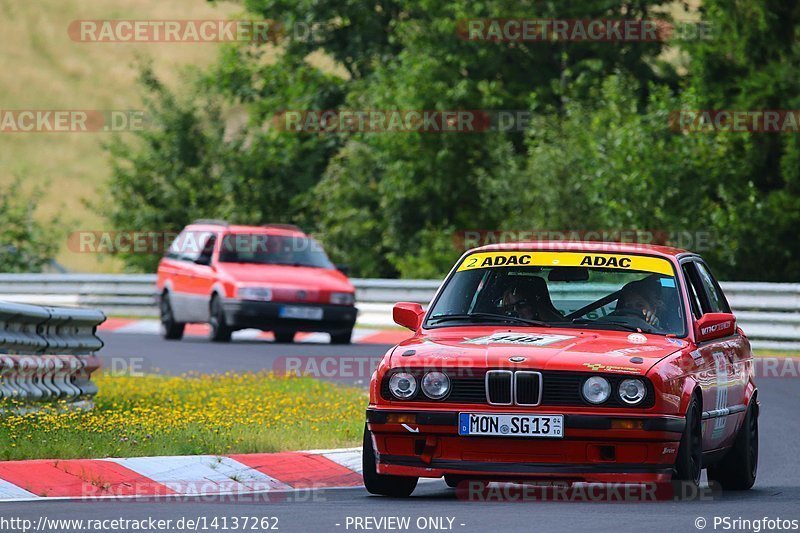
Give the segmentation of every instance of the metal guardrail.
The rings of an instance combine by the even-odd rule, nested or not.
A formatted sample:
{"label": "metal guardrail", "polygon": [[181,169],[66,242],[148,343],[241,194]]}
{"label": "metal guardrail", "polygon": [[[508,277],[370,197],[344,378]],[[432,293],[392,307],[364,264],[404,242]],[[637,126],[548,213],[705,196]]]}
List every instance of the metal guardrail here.
{"label": "metal guardrail", "polygon": [[[0,298],[19,302],[98,307],[109,314],[145,317],[157,317],[155,286],[155,274],[121,275],[51,274],[0,274]],[[727,282],[721,284],[742,326],[757,348],[800,350],[800,284],[775,283]],[[372,317],[370,323],[391,324],[391,304],[397,301],[413,301],[426,304],[430,301],[439,285],[440,280],[351,279],[357,291],[357,299],[362,314],[366,312]],[[589,295],[583,288],[580,297]]]}
{"label": "metal guardrail", "polygon": [[91,374],[100,367],[100,359],[92,354],[102,347],[103,343],[96,335],[96,327],[105,320],[105,315],[99,310],[72,308],[44,307],[12,302],[0,302],[0,414],[23,413],[37,410],[48,404],[57,408],[88,409],[92,407],[97,388],[91,381]]}

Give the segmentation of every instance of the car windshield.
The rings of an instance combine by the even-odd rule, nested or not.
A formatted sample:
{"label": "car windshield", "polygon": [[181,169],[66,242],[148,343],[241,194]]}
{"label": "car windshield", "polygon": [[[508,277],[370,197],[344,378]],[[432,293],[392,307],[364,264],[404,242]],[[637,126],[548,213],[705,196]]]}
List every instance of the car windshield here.
{"label": "car windshield", "polygon": [[288,236],[257,234],[228,234],[222,239],[219,261],[225,263],[242,263],[303,266],[331,269],[334,267],[322,248],[315,240],[304,236]]}
{"label": "car windshield", "polygon": [[663,258],[634,255],[575,252],[546,252],[512,251],[475,253],[465,257],[443,288],[427,316],[426,327],[439,327],[469,324],[504,324],[608,329],[680,336],[685,336],[685,314],[671,263]]}

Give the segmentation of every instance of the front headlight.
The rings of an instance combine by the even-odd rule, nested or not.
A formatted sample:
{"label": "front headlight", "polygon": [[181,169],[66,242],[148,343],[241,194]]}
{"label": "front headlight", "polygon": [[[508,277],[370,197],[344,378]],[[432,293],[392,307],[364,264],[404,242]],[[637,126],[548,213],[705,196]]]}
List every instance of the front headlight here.
{"label": "front headlight", "polygon": [[269,301],[272,300],[272,290],[268,287],[246,286],[237,288],[237,298],[247,300]]}
{"label": "front headlight", "polygon": [[336,305],[353,305],[355,302],[354,294],[345,292],[332,292],[330,298],[330,303]]}
{"label": "front headlight", "polygon": [[601,404],[609,399],[611,392],[611,386],[607,379],[600,376],[593,376],[587,379],[582,388],[583,395],[586,401],[593,404]]}
{"label": "front headlight", "polygon": [[647,393],[647,389],[643,381],[636,379],[625,379],[620,383],[618,393],[621,400],[628,405],[635,405],[641,403],[645,398]]}
{"label": "front headlight", "polygon": [[430,398],[436,400],[444,398],[448,393],[450,389],[450,381],[448,376],[444,372],[433,371],[425,374],[422,380],[422,391]]}
{"label": "front headlight", "polygon": [[409,373],[404,372],[400,372],[395,374],[390,378],[389,385],[390,392],[398,399],[409,399],[415,395],[417,388],[417,383],[415,377]]}

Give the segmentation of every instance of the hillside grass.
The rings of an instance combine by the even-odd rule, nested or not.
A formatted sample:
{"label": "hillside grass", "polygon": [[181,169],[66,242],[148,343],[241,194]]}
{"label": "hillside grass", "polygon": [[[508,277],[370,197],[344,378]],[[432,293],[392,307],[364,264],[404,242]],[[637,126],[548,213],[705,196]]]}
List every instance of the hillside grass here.
{"label": "hillside grass", "polygon": [[[0,33],[3,37],[0,53],[4,69],[0,69],[0,109],[142,109],[141,90],[136,82],[138,62],[150,60],[157,75],[169,86],[179,86],[182,74],[190,67],[202,68],[215,60],[219,45],[212,43],[84,43],[72,41],[67,32],[69,22],[82,19],[228,19],[242,12],[242,6],[226,2],[211,4],[204,0],[107,0],[92,2],[77,0],[40,0],[35,2],[0,0]],[[85,206],[85,200],[103,202],[102,195],[110,174],[108,157],[101,144],[110,139],[105,133],[0,133],[0,186],[6,185],[17,175],[27,184],[46,187],[37,215],[49,220],[48,213],[60,212],[66,227],[72,230],[90,229],[99,230],[109,229],[101,217]],[[79,271],[118,271],[122,266],[115,261],[94,255],[69,253],[63,245],[57,259],[69,269]]]}

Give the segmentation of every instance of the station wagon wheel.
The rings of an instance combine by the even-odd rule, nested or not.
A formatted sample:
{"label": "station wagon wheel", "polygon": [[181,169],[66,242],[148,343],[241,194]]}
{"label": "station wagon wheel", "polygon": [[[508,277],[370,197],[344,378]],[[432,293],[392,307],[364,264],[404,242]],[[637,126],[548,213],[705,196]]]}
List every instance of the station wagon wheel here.
{"label": "station wagon wheel", "polygon": [[734,445],[719,462],[709,467],[708,472],[709,481],[717,482],[723,490],[749,490],[754,484],[757,476],[758,458],[758,444],[759,434],[758,423],[759,407],[754,397],[747,410],[744,422],[737,435]]}
{"label": "station wagon wheel", "polygon": [[162,337],[167,340],[180,340],[183,336],[185,327],[185,323],[179,323],[175,321],[174,315],[170,301],[168,292],[164,292],[160,299],[159,306],[160,316],[160,320],[162,328]]}
{"label": "station wagon wheel", "polygon": [[212,298],[210,304],[209,322],[211,331],[210,332],[210,340],[214,342],[227,342],[231,340],[232,330],[227,324],[221,302],[219,297],[215,294]]}
{"label": "station wagon wheel", "polygon": [[687,412],[685,429],[680,444],[673,473],[673,480],[692,484],[695,486],[699,486],[702,469],[702,415],[697,397],[693,396]]}

